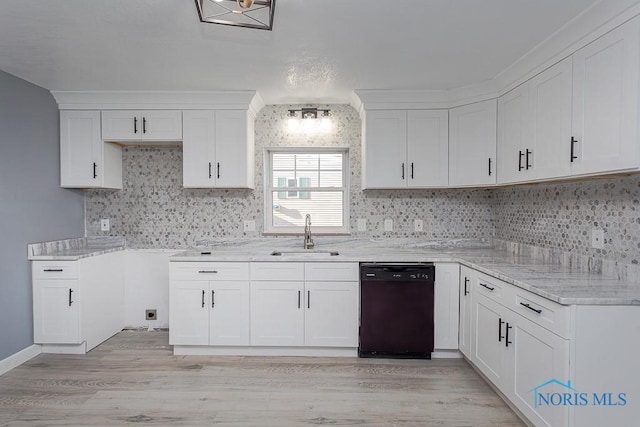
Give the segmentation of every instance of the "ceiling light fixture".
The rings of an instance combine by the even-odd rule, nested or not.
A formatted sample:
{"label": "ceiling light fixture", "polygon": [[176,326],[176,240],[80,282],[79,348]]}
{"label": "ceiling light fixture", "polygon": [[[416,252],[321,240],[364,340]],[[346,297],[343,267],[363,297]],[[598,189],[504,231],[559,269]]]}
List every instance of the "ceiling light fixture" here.
{"label": "ceiling light fixture", "polygon": [[[314,134],[319,132],[322,133],[330,133],[332,129],[332,122],[330,118],[330,109],[306,108],[302,108],[300,109],[289,109],[287,115],[288,119],[287,128],[290,133],[297,133]],[[300,114],[301,118],[298,118],[298,111]]]}
{"label": "ceiling light fixture", "polygon": [[275,6],[276,0],[195,0],[199,16],[201,22],[258,29],[272,30]]}

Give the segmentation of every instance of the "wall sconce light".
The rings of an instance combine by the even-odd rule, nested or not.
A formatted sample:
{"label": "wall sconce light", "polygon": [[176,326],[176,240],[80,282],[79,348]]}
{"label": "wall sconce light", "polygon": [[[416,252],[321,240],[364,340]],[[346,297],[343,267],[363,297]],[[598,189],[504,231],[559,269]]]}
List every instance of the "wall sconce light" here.
{"label": "wall sconce light", "polygon": [[[302,108],[300,109],[292,109],[288,110],[288,129],[289,133],[303,133],[307,134],[328,133],[332,131],[332,123],[330,117],[330,109],[306,108]],[[298,118],[298,111],[300,114],[300,118]]]}

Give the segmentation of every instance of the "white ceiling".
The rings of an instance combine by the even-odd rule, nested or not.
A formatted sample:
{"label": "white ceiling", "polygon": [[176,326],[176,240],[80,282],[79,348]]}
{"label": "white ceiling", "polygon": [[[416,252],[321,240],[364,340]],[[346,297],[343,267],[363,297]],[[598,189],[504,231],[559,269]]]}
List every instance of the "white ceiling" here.
{"label": "white ceiling", "polygon": [[277,0],[273,32],[200,23],[194,0],[0,0],[0,69],[51,90],[258,90],[266,103],[347,103],[353,89],[412,89],[437,90],[458,88],[492,79],[596,1],[586,0]]}

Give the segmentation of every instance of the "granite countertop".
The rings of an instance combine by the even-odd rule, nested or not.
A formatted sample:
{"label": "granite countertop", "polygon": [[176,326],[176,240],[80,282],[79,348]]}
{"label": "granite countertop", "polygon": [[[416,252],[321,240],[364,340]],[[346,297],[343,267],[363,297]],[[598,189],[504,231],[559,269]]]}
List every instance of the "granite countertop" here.
{"label": "granite countertop", "polygon": [[34,261],[76,261],[80,259],[125,250],[125,241],[123,238],[111,237],[104,237],[88,238],[82,237],[76,238],[49,242],[45,242],[29,244],[27,248],[28,254],[28,259]]}
{"label": "granite countertop", "polygon": [[[338,251],[338,256],[307,255],[300,253],[302,247],[300,238],[284,238],[253,241],[227,241],[209,242],[208,247],[180,252],[170,257],[171,262],[205,261],[214,262],[250,261],[256,262],[456,262],[490,275],[540,296],[564,305],[640,305],[640,284],[578,270],[578,269],[546,262],[530,257],[518,255],[495,249],[489,244],[476,243],[470,246],[464,241],[429,242],[425,243],[388,239],[376,241],[345,238],[334,238],[316,239],[316,246],[312,251]],[[269,255],[274,251],[293,252],[284,256]]]}
{"label": "granite countertop", "polygon": [[[492,242],[459,240],[434,241],[424,242],[401,239],[366,240],[347,237],[331,237],[317,236],[315,249],[303,251],[301,237],[259,238],[261,239],[203,241],[201,248],[179,252],[169,258],[171,262],[356,262],[456,262],[490,275],[540,296],[564,305],[640,305],[640,284],[634,281],[624,280],[586,272],[572,267],[549,263],[533,257],[519,255],[493,248]],[[78,238],[52,242],[39,243],[28,245],[28,259],[43,261],[72,261],[126,249],[122,238]],[[334,256],[320,254],[329,251],[337,251],[340,255]],[[282,256],[272,256],[273,251],[284,252]]]}

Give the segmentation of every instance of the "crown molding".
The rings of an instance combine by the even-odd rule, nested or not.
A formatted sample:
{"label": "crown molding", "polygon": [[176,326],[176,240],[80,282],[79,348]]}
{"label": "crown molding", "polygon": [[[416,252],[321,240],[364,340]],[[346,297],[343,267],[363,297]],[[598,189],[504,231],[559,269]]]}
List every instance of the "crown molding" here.
{"label": "crown molding", "polygon": [[184,110],[197,109],[214,109],[247,110],[255,116],[265,105],[260,95],[255,91],[51,91],[58,105],[60,110],[117,110],[128,109],[132,110],[157,109],[180,109]]}
{"label": "crown molding", "polygon": [[349,103],[362,115],[368,110],[391,109],[448,109],[499,97],[582,48],[613,29],[640,15],[640,0],[600,0],[551,35],[493,78],[484,82],[450,90],[354,90]]}

